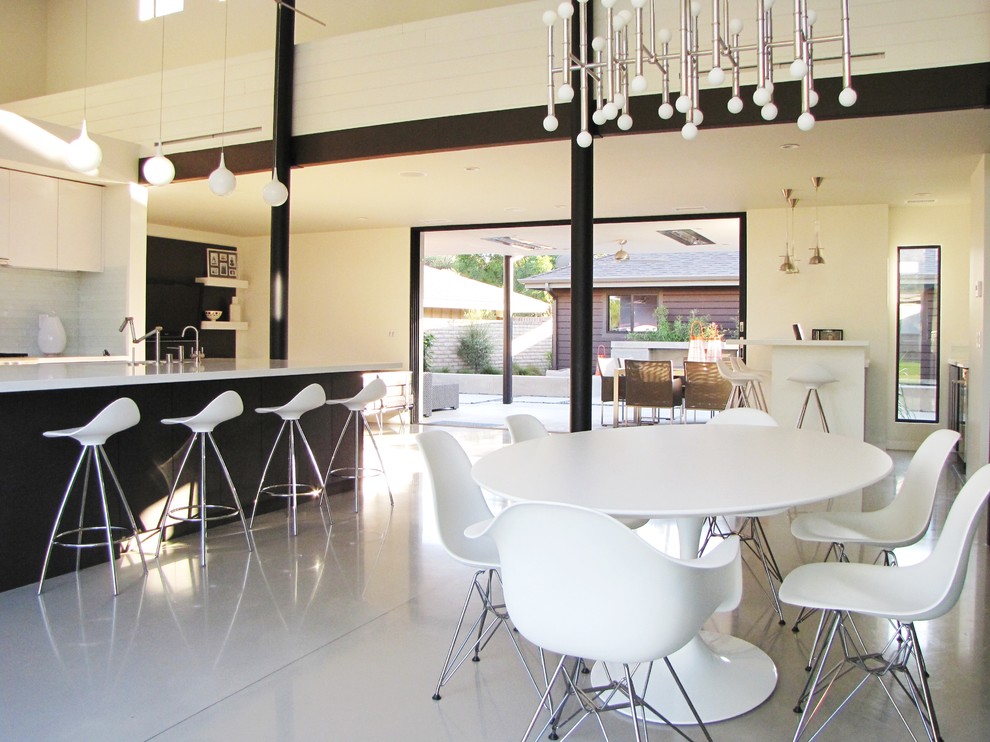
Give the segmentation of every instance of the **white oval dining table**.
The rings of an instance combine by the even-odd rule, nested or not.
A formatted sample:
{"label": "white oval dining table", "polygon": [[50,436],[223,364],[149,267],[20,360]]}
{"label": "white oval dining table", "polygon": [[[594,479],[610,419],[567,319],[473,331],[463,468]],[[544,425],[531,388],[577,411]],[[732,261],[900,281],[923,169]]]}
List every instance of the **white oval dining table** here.
{"label": "white oval dining table", "polygon": [[[695,558],[705,517],[755,513],[812,504],[850,493],[882,479],[892,469],[892,458],[875,446],[851,438],[809,430],[726,425],[659,425],[606,429],[551,436],[507,446],[483,456],[472,468],[474,480],[484,489],[510,501],[543,501],[575,504],[615,515],[677,519],[681,558]],[[731,718],[755,708],[773,693],[778,674],[771,657],[754,645],[731,635],[705,631],[669,658],[702,718],[707,722]],[[646,699],[673,723],[693,723],[693,716],[666,672],[656,671],[651,678]]]}

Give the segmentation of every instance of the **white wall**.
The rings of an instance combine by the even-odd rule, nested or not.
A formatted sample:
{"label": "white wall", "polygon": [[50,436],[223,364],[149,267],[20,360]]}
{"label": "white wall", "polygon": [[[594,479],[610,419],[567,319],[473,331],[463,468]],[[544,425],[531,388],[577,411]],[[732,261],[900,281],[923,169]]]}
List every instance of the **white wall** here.
{"label": "white wall", "polygon": [[[888,206],[824,207],[820,209],[821,237],[826,265],[810,267],[807,262],[813,231],[814,209],[797,207],[794,216],[794,233],[797,238],[798,274],[788,275],[778,271],[784,247],[787,209],[758,210],[747,213],[748,275],[747,336],[750,340],[791,338],[791,324],[800,323],[808,333],[814,328],[843,329],[847,340],[865,340],[869,342],[870,367],[867,376],[866,441],[882,446],[886,446],[893,393],[890,384],[889,347],[893,308],[890,304],[888,288],[889,263]],[[754,348],[750,359],[757,368],[770,368],[769,348]]]}
{"label": "white wall", "polygon": [[977,296],[975,291],[969,291],[969,309],[970,365],[967,428],[967,474],[973,473],[990,459],[990,379],[990,352],[988,348],[986,334],[990,324],[990,304],[987,300],[987,292],[990,285],[990,263],[986,259],[986,253],[990,246],[990,169],[985,155],[971,177],[970,232],[970,260],[971,284],[982,281],[983,291],[981,296]]}
{"label": "white wall", "polygon": [[[946,426],[948,411],[948,361],[953,360],[966,361],[969,357],[969,340],[968,325],[970,286],[969,265],[969,206],[937,206],[891,207],[890,214],[890,304],[897,306],[897,247],[941,246],[940,340],[941,376],[940,382],[939,419],[937,424],[915,423],[896,423],[892,417],[888,426],[888,447],[900,449],[914,449],[932,430]],[[896,370],[896,313],[891,330],[890,355],[888,361],[893,374]],[[893,375],[888,383],[893,388]]]}

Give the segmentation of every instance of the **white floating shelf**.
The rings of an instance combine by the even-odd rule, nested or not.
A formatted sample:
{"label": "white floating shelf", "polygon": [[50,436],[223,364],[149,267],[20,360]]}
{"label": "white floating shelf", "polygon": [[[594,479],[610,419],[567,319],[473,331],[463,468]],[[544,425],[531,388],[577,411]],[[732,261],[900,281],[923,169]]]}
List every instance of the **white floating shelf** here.
{"label": "white floating shelf", "polygon": [[248,329],[248,322],[214,321],[202,321],[200,325],[200,330],[230,330],[239,331]]}
{"label": "white floating shelf", "polygon": [[206,286],[229,288],[248,288],[249,284],[246,280],[217,277],[197,277],[195,281]]}

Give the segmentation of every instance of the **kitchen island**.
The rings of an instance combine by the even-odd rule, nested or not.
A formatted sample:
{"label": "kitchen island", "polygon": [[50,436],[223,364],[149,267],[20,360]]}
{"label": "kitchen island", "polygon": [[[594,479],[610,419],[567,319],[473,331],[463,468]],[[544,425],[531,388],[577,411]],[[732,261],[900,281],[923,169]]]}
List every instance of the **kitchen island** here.
{"label": "kitchen island", "polygon": [[[161,425],[162,418],[194,414],[224,390],[233,389],[243,398],[245,414],[216,428],[215,437],[226,460],[242,503],[249,510],[264,464],[280,423],[276,416],[255,414],[254,408],[281,405],[309,383],[321,383],[328,398],[350,397],[363,386],[362,373],[399,368],[399,364],[351,364],[335,366],[262,359],[208,359],[199,364],[130,364],[125,361],[13,363],[0,366],[0,591],[37,582],[53,519],[79,450],[73,439],[44,439],[43,431],[82,425],[113,400],[126,396],[136,401],[141,413],[141,423],[109,439],[106,448],[141,529],[154,530],[171,485],[179,454],[189,432],[183,427]],[[309,412],[303,423],[321,467],[325,467],[348,411],[338,405]],[[49,575],[73,570],[76,556],[67,549],[55,549]],[[85,549],[84,564],[106,559],[103,549]],[[353,438],[346,436],[339,455],[353,457]],[[212,466],[207,488],[222,486]],[[263,500],[260,507],[282,507],[279,501]],[[344,492],[351,483],[342,481],[330,490]]]}

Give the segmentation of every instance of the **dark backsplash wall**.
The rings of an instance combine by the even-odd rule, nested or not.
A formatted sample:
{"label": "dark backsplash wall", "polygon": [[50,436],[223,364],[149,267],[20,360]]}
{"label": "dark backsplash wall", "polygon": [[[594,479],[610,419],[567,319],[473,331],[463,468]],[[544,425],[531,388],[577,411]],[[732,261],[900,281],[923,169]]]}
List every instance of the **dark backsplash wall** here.
{"label": "dark backsplash wall", "polygon": [[[189,325],[199,328],[206,309],[221,309],[224,313],[220,320],[229,320],[229,304],[236,290],[227,288],[209,287],[196,283],[195,279],[207,275],[207,248],[237,249],[228,246],[149,236],[147,240],[146,321],[149,329],[157,325],[162,325],[162,355],[180,342],[182,328]],[[235,356],[236,344],[236,332],[226,330],[200,330],[199,339],[207,358],[231,358]],[[188,332],[184,341],[187,356],[192,344],[193,334]],[[153,346],[148,346],[149,358],[153,357]]]}

